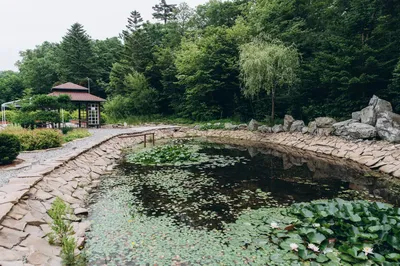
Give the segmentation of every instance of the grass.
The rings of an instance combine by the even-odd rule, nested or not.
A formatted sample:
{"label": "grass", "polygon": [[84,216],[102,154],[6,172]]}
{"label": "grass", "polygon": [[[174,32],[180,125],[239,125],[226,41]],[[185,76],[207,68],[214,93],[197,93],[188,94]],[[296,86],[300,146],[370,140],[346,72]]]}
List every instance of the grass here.
{"label": "grass", "polygon": [[65,142],[69,142],[74,140],[83,138],[91,136],[91,133],[86,129],[81,128],[77,129],[73,129],[72,131],[68,131],[63,137]]}

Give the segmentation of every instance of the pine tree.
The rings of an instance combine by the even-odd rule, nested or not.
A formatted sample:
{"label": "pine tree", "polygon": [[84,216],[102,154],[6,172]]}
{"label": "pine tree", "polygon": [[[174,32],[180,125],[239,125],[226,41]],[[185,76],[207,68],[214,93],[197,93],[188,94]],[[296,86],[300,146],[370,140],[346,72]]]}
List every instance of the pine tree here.
{"label": "pine tree", "polygon": [[128,38],[129,39],[133,32],[137,31],[138,30],[142,27],[143,19],[138,11],[135,10],[131,12],[129,17],[128,18],[128,23],[126,26],[127,30],[123,30],[121,38],[123,38],[125,42]]}
{"label": "pine tree", "polygon": [[160,4],[155,5],[152,10],[156,11],[152,14],[154,18],[160,20],[164,21],[164,24],[166,24],[168,20],[173,20],[175,19],[175,15],[176,5],[174,4],[168,4],[167,5],[166,0],[160,0]]}
{"label": "pine tree", "polygon": [[95,80],[94,73],[96,73],[94,61],[94,53],[92,45],[92,41],[90,37],[86,32],[81,24],[75,22],[71,27],[63,38],[60,46],[61,50],[60,57],[60,69],[63,81],[68,81],[77,83],[81,83],[89,77]]}

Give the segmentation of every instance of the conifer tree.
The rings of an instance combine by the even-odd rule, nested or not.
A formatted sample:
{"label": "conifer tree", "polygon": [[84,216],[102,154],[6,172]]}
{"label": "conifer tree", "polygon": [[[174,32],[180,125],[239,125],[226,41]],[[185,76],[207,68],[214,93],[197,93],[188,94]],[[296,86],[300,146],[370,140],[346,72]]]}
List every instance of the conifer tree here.
{"label": "conifer tree", "polygon": [[97,72],[95,72],[94,53],[92,45],[92,41],[90,37],[86,32],[81,24],[75,22],[71,27],[63,38],[60,47],[60,61],[61,67],[60,69],[63,80],[77,83],[81,83],[89,77],[93,79],[96,78],[92,75]]}
{"label": "conifer tree", "polygon": [[175,13],[176,5],[174,4],[168,4],[167,5],[166,0],[160,0],[160,3],[154,6],[153,9],[155,12],[152,14],[154,18],[165,22],[163,23],[166,24],[168,20],[174,20],[175,18]]}

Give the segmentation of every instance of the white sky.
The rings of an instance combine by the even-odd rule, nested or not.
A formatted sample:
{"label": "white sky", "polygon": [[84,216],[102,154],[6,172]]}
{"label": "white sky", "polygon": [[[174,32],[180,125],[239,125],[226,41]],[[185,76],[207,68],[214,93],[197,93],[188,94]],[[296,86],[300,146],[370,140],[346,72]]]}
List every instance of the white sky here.
{"label": "white sky", "polygon": [[[31,49],[45,41],[56,42],[60,42],[69,27],[76,22],[83,24],[88,34],[94,39],[103,39],[116,36],[124,29],[127,22],[127,18],[132,10],[138,10],[141,14],[144,20],[152,20],[152,7],[160,1],[157,0],[62,0],[0,0],[0,71],[5,70],[18,70],[14,65],[16,61],[20,59],[19,55],[19,51]],[[192,7],[205,3],[208,0],[167,0],[167,3],[176,4],[185,1]]]}

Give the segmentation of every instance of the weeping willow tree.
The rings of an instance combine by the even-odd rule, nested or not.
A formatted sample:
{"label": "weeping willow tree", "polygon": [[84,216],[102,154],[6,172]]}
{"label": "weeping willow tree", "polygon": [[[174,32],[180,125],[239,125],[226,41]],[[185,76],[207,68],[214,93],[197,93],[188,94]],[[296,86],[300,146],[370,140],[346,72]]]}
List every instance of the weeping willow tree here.
{"label": "weeping willow tree", "polygon": [[285,46],[280,40],[271,40],[267,41],[260,39],[256,39],[251,42],[241,46],[240,59],[239,59],[241,75],[244,86],[243,92],[246,97],[253,97],[260,93],[260,91],[265,90],[271,97],[271,119],[273,122],[275,115],[275,90],[287,86],[292,86],[296,81],[296,73],[299,67],[299,55],[297,49],[292,46]]}

